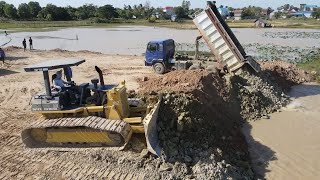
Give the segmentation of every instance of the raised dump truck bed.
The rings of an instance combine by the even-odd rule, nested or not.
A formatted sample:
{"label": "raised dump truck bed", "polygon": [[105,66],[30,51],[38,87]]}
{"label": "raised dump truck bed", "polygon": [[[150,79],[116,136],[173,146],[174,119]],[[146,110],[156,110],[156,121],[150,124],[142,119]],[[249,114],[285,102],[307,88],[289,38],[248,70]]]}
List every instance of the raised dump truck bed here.
{"label": "raised dump truck bed", "polygon": [[236,72],[243,69],[242,68],[247,63],[254,71],[259,72],[260,70],[260,66],[251,56],[247,56],[243,48],[229,27],[223,19],[217,9],[214,3],[208,1],[208,6],[200,13],[196,15],[193,21],[195,25],[196,25],[202,36],[205,41],[217,60],[222,64],[227,66],[228,70],[231,72]]}

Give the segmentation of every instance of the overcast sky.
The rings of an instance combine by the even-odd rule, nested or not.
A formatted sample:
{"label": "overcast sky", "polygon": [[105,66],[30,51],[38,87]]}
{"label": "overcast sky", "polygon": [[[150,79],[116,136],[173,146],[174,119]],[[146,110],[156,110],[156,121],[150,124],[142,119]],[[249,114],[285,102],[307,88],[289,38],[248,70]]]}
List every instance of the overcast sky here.
{"label": "overcast sky", "polygon": [[[302,3],[310,4],[314,4],[320,6],[320,0],[217,0],[217,6],[221,5],[221,4],[233,7],[242,7],[250,5],[258,6],[263,7],[269,7],[276,8],[284,4],[288,3],[297,6]],[[82,5],[87,3],[91,3],[99,6],[107,4],[111,4],[116,7],[123,7],[124,4],[131,5],[138,4],[146,2],[146,0],[33,0],[39,2],[41,6],[45,6],[46,4],[51,3],[60,6],[65,6],[70,5],[74,7],[78,7]],[[182,0],[149,0],[152,6],[157,7],[172,6],[176,6],[181,5]],[[206,0],[190,0],[192,8],[196,8],[197,7],[201,8],[205,7]],[[4,0],[8,3],[11,3],[17,6],[21,3],[28,3],[30,0]]]}

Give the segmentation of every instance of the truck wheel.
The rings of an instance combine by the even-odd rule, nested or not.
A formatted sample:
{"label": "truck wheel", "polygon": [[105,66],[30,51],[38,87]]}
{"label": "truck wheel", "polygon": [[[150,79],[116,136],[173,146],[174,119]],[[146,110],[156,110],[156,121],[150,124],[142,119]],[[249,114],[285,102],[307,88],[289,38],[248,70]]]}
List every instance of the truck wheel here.
{"label": "truck wheel", "polygon": [[200,65],[196,64],[192,65],[189,67],[189,70],[199,70],[200,69]]}
{"label": "truck wheel", "polygon": [[153,65],[154,71],[158,74],[163,74],[165,72],[165,68],[163,64],[161,63],[156,63]]}

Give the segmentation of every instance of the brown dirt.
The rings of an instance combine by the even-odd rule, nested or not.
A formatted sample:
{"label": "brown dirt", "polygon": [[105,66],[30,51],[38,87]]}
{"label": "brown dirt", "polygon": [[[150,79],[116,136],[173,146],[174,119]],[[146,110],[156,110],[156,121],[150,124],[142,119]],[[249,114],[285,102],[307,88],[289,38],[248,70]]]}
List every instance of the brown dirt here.
{"label": "brown dirt", "polygon": [[[210,73],[204,70],[199,70],[191,71],[184,70],[180,71],[173,71],[166,74],[162,76],[154,76],[149,78],[145,81],[139,80],[140,86],[139,93],[141,94],[153,92],[165,92],[188,93],[195,93],[199,91],[208,91],[207,94],[211,90],[220,94],[220,98],[226,95],[226,90],[224,86],[225,83],[223,78],[219,77],[219,74]],[[213,89],[208,90],[208,87],[210,87]]]}
{"label": "brown dirt", "polygon": [[287,62],[281,61],[274,61],[272,62],[268,61],[266,62],[260,62],[261,65],[263,70],[263,73],[267,75],[271,78],[273,78],[271,80],[276,82],[285,92],[289,91],[291,86],[299,84],[306,82],[309,82],[314,81],[314,77],[308,72],[298,68],[296,65]]}

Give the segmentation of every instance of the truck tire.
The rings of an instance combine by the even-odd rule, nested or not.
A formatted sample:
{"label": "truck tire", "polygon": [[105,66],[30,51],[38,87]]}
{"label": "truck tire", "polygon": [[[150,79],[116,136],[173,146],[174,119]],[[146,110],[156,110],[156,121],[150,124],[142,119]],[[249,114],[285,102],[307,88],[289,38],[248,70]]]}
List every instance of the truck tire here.
{"label": "truck tire", "polygon": [[161,63],[156,63],[153,65],[154,71],[158,74],[164,74],[165,70],[165,68],[163,64]]}
{"label": "truck tire", "polygon": [[199,70],[200,69],[200,65],[196,64],[192,65],[189,67],[189,70]]}

